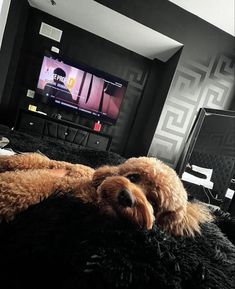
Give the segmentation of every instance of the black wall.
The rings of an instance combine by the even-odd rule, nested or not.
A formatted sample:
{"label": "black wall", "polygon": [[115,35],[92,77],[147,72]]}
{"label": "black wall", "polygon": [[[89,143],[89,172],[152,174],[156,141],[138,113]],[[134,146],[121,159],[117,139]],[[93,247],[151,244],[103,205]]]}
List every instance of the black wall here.
{"label": "black wall", "polygon": [[182,50],[181,48],[177,53],[170,58],[166,63],[164,63],[156,59],[152,63],[148,79],[146,84],[145,91],[145,96],[141,99],[140,104],[138,107],[138,113],[136,114],[135,121],[132,128],[126,148],[126,155],[129,157],[134,156],[147,155],[150,146],[158,123],[165,101],[166,96],[168,93]]}
{"label": "black wall", "polygon": [[[36,104],[39,110],[46,111],[49,115],[55,112],[60,112],[65,119],[85,125],[89,126],[93,126],[93,121],[80,117],[78,114],[70,113],[54,107],[50,107],[41,103],[37,103],[35,99],[26,98],[27,89],[31,89],[35,90],[42,60],[45,50],[50,50],[51,46],[55,46],[59,48],[61,52],[61,56],[71,60],[76,66],[76,62],[82,62],[95,68],[101,70],[128,81],[128,86],[126,94],[123,101],[119,117],[115,126],[103,125],[103,132],[113,136],[111,150],[128,156],[137,154],[142,155],[147,151],[143,146],[139,146],[138,150],[132,153],[132,150],[135,145],[137,133],[142,131],[143,124],[135,121],[144,113],[149,116],[152,102],[159,98],[159,115],[156,113],[156,120],[159,117],[167,92],[158,94],[154,93],[149,94],[150,90],[156,92],[161,82],[156,83],[154,77],[147,78],[153,74],[153,68],[159,76],[166,65],[160,61],[153,62],[146,58],[79,28],[36,9],[30,8],[21,53],[16,72],[16,80],[13,86],[11,95],[3,98],[8,104],[7,111],[8,115],[7,124],[13,124],[18,107],[23,107],[27,108],[29,104]],[[56,42],[39,34],[41,21],[63,30],[61,43]],[[172,75],[168,75],[169,85],[171,81]],[[140,104],[145,109],[139,109]],[[147,90],[144,89],[147,82]],[[152,127],[153,132],[156,127]],[[133,134],[133,126],[135,134]]]}
{"label": "black wall", "polygon": [[27,21],[29,10],[29,5],[27,0],[23,0],[19,1],[15,0],[12,0],[9,9],[8,17],[5,28],[5,32],[3,36],[1,49],[0,54],[0,123],[7,123],[9,120],[9,109],[13,86],[18,80],[16,76],[16,71],[18,66],[18,62],[21,54],[21,49],[23,42]]}

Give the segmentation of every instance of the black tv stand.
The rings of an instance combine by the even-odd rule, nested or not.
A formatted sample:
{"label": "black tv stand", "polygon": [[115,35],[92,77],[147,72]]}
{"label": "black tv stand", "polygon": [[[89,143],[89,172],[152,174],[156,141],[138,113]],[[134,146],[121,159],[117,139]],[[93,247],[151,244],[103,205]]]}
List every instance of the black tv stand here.
{"label": "black tv stand", "polygon": [[66,120],[60,119],[39,113],[24,109],[19,109],[15,125],[15,130],[46,139],[50,139],[57,140],[61,142],[72,144],[76,146],[82,146],[98,150],[109,150],[112,141],[112,137],[108,135],[101,132],[97,132],[89,128]]}

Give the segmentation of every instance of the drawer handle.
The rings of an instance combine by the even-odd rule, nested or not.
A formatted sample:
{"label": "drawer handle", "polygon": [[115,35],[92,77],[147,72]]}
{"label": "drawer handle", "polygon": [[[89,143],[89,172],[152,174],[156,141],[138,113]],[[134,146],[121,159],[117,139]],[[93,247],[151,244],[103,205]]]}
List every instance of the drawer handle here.
{"label": "drawer handle", "polygon": [[65,132],[64,135],[67,136],[68,134],[68,132]]}
{"label": "drawer handle", "polygon": [[32,126],[35,124],[33,122],[29,122],[29,125]]}
{"label": "drawer handle", "polygon": [[98,144],[96,145],[100,144],[100,141],[96,141],[95,144]]}

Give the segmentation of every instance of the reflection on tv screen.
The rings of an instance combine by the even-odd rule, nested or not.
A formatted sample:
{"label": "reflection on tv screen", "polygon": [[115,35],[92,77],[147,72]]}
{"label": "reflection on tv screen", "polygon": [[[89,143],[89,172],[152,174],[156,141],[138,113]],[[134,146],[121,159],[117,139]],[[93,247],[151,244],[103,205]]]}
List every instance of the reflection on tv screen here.
{"label": "reflection on tv screen", "polygon": [[114,77],[105,75],[103,78],[101,75],[103,73],[92,73],[72,66],[51,57],[44,56],[37,86],[37,92],[58,104],[69,108],[76,109],[88,115],[92,115],[106,122],[115,123],[118,117],[121,105],[127,86],[127,82],[118,79]]}

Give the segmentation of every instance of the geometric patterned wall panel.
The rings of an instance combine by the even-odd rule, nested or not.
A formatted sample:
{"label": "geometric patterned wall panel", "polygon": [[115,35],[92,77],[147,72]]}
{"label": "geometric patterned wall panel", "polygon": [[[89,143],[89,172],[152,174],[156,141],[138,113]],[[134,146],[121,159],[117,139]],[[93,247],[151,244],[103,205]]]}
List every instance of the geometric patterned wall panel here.
{"label": "geometric patterned wall panel", "polygon": [[153,139],[149,151],[148,155],[158,157],[173,167],[175,167],[186,141],[188,135],[198,111],[202,107],[206,107],[220,109],[227,109],[234,95],[235,90],[234,75],[234,57],[222,54],[199,61],[181,62],[178,66],[169,92]]}

